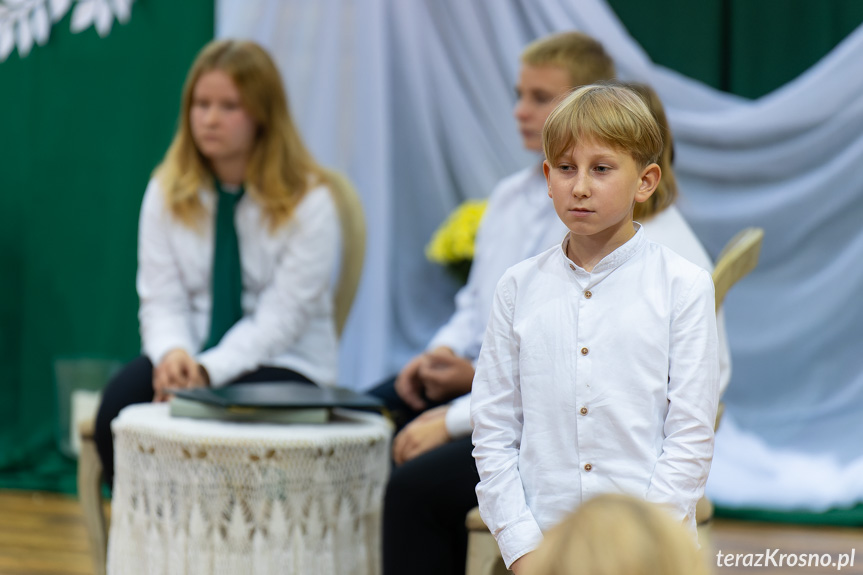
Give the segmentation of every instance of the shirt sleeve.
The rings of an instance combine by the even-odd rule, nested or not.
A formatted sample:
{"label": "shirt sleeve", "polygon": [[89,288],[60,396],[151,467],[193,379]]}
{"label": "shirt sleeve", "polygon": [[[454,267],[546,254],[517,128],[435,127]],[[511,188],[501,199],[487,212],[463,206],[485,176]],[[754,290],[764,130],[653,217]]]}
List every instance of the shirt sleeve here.
{"label": "shirt sleeve", "polygon": [[188,292],[183,283],[178,263],[170,243],[168,229],[177,225],[167,208],[161,188],[154,179],[148,186],[143,199],[139,222],[138,241],[138,266],[136,284],[139,300],[139,320],[143,351],[154,365],[159,365],[166,352],[177,348],[185,350],[191,355],[196,351],[191,331],[192,313]]}
{"label": "shirt sleeve", "polygon": [[457,439],[471,435],[472,429],[470,418],[470,412],[471,394],[465,394],[451,402],[445,416],[445,423],[447,431],[451,439]]}
{"label": "shirt sleeve", "polygon": [[[437,332],[428,345],[428,350],[442,346],[449,347],[458,356],[472,360],[478,358],[488,317],[480,317],[481,309],[488,309],[486,305],[480,305],[482,294],[480,288],[483,279],[489,281],[483,274],[488,274],[488,268],[484,263],[490,254],[497,248],[495,239],[489,232],[490,222],[497,222],[502,218],[499,207],[501,199],[509,187],[505,180],[497,185],[490,195],[487,206],[476,235],[473,262],[466,284],[457,293],[455,299],[455,311],[447,322]],[[490,282],[497,282],[500,277],[493,277]],[[487,291],[485,297],[490,295]]]}
{"label": "shirt sleeve", "polygon": [[675,308],[672,323],[669,355],[668,407],[663,430],[664,436],[661,454],[654,469],[646,499],[663,505],[694,531],[696,503],[702,496],[712,460],[714,441],[714,425],[718,402],[719,376],[715,306],[712,280],[707,272],[702,270],[681,297]]}
{"label": "shirt sleeve", "polygon": [[523,424],[522,404],[519,379],[518,346],[513,334],[513,306],[507,273],[498,285],[474,380],[471,402],[471,416],[474,423],[473,440],[473,452],[481,480],[476,489],[481,516],[496,539],[507,568],[520,557],[536,548],[542,538],[541,530],[531,511],[528,507],[518,466]]}
{"label": "shirt sleeve", "polygon": [[478,356],[487,319],[478,317],[483,306],[479,305],[480,292],[479,287],[479,277],[483,272],[482,261],[487,250],[486,241],[485,224],[490,218],[494,218],[495,206],[492,198],[484,215],[476,235],[474,254],[474,262],[469,273],[467,282],[457,293],[455,299],[455,311],[448,321],[437,332],[428,345],[428,349],[432,349],[442,346],[449,347],[457,355],[463,358],[473,359]]}
{"label": "shirt sleeve", "polygon": [[332,276],[338,253],[339,221],[335,205],[328,189],[320,187],[309,192],[299,205],[290,223],[286,224],[293,227],[288,234],[271,283],[262,290],[254,314],[246,315],[227,332],[217,346],[199,354],[198,360],[206,369],[213,387],[223,386],[240,374],[256,369],[269,359],[285,353],[296,340],[309,323],[310,313],[322,293],[329,294]]}
{"label": "shirt sleeve", "polygon": [[473,265],[467,283],[457,293],[455,299],[455,311],[448,321],[438,330],[428,345],[429,350],[444,346],[449,348],[458,356],[464,358],[476,357],[478,350],[476,343],[477,308],[476,301],[478,297],[478,292],[476,288],[476,283],[473,279],[477,267]]}

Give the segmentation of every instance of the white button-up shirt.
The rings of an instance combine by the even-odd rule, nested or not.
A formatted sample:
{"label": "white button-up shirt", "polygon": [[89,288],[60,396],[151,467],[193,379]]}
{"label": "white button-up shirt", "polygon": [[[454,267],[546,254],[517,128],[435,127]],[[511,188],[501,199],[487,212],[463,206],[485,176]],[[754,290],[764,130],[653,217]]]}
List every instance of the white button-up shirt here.
{"label": "white button-up shirt", "polygon": [[719,371],[713,286],[710,274],[667,248],[647,240],[642,229],[588,272],[569,260],[559,245],[506,271],[498,286],[473,385],[472,407],[474,454],[481,479],[477,492],[482,517],[495,536],[507,565],[537,546],[544,532],[587,498],[605,492],[627,492],[666,505],[695,531],[695,504],[702,496],[713,452],[713,429],[718,401]]}
{"label": "white button-up shirt", "polygon": [[[540,164],[535,164],[502,180],[492,192],[475,241],[475,254],[467,283],[458,293],[455,300],[456,308],[449,321],[440,328],[429,344],[429,350],[442,345],[449,347],[459,356],[473,361],[478,357],[498,281],[508,268],[557,244],[568,231],[560,220],[547,194],[547,184]],[[677,208],[672,205],[643,223],[647,235],[654,242],[665,245],[695,264],[709,271],[714,268],[711,259]],[[469,394],[452,402],[446,414],[446,426],[450,437],[462,437],[471,434]],[[731,377],[730,354],[721,311],[718,317],[719,330],[721,390],[725,389]]]}
{"label": "white button-up shirt", "polygon": [[336,207],[328,189],[322,186],[309,191],[298,205],[290,221],[272,233],[259,205],[247,192],[235,207],[235,221],[240,251],[243,280],[242,304],[244,315],[223,337],[218,345],[204,352],[199,351],[208,337],[212,302],[211,277],[212,270],[215,196],[211,191],[201,190],[199,196],[206,214],[199,228],[190,228],[179,222],[167,209],[162,187],[153,179],[145,192],[139,226],[137,288],[140,300],[139,317],[143,351],[156,366],[170,349],[181,348],[194,355],[207,370],[212,386],[222,386],[242,374],[264,366],[284,367],[299,372],[320,385],[334,384],[336,380],[337,344],[333,316],[332,279],[339,252],[340,227]]}

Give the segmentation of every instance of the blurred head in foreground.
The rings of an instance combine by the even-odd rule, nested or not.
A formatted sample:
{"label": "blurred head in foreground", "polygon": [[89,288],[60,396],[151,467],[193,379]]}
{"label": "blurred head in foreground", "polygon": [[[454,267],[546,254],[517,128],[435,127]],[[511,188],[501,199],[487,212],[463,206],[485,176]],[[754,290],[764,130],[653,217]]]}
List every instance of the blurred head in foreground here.
{"label": "blurred head in foreground", "polygon": [[589,500],[546,534],[541,544],[532,557],[530,575],[708,575],[707,563],[699,552],[691,534],[659,506],[630,496],[615,494],[605,494]]}

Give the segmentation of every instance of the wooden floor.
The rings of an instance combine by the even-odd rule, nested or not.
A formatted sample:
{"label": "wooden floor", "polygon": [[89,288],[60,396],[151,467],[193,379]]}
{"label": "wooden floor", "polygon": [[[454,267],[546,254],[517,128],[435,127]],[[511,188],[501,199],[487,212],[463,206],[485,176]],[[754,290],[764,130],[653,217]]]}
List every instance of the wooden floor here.
{"label": "wooden floor", "polygon": [[[711,534],[713,550],[711,560],[715,574],[759,573],[764,575],[787,574],[805,575],[834,573],[863,575],[863,530],[858,529],[795,526],[718,520],[713,523]],[[0,575],[89,575],[93,573],[86,534],[79,505],[76,499],[59,495],[35,492],[0,491]],[[778,548],[774,557],[777,562],[781,554],[830,554],[835,562],[840,555],[855,552],[854,566],[847,565],[840,571],[833,567],[770,567],[743,566],[747,554],[753,554],[752,561],[757,560],[757,554],[769,553]],[[734,556],[740,554],[737,567],[716,567],[716,551]]]}
{"label": "wooden floor", "polygon": [[59,495],[36,492],[12,491],[0,491],[0,575],[90,575],[94,572],[90,556],[86,533],[79,505],[76,499]]}

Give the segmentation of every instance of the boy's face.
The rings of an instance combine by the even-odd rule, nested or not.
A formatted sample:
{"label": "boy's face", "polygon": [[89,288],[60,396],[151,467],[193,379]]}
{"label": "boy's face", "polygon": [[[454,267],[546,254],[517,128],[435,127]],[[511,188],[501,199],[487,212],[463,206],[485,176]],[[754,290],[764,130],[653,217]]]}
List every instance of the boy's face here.
{"label": "boy's face", "polygon": [[519,75],[518,82],[515,88],[517,99],[513,114],[516,120],[526,149],[539,152],[543,151],[541,135],[543,126],[547,118],[562,98],[566,96],[573,87],[568,71],[557,65],[534,66],[522,64]]}
{"label": "boy's face", "polygon": [[651,196],[659,181],[660,171],[656,163],[640,169],[632,156],[625,151],[591,138],[580,141],[568,150],[554,164],[544,161],[543,168],[548,184],[549,196],[553,201],[558,216],[574,235],[610,240],[621,239],[625,242],[632,234],[632,211],[635,202],[643,202]]}

